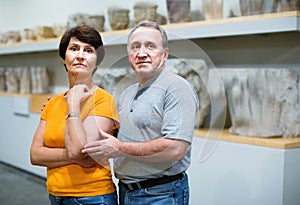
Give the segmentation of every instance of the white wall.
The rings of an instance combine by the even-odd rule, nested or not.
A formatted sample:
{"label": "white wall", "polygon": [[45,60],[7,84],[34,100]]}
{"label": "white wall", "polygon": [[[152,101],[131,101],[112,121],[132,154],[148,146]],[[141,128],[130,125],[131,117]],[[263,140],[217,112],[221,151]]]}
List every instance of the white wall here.
{"label": "white wall", "polygon": [[[93,15],[105,15],[106,19],[106,28],[110,29],[108,22],[107,12],[107,8],[111,6],[132,9],[134,4],[137,0],[124,1],[116,0],[90,0],[86,1],[80,0],[47,0],[49,1],[43,0],[12,0],[8,1],[4,0],[0,0],[0,16],[1,22],[0,29],[0,33],[9,30],[20,30],[26,28],[32,28],[36,26],[51,26],[55,24],[66,24],[69,15],[80,12],[83,13],[87,13]],[[156,3],[160,5],[157,11],[160,13],[165,13],[166,9],[165,4],[159,3],[162,1],[156,0],[152,0],[152,2]],[[133,18],[133,11],[129,13]]]}
{"label": "white wall", "polygon": [[300,166],[298,162],[300,158],[300,148],[287,150],[235,143],[220,141],[213,153],[206,161],[199,161],[199,155],[204,148],[203,146],[206,140],[201,138],[195,138],[193,142],[192,157],[192,163],[188,171],[190,177],[191,197],[191,205],[203,204],[208,205],[234,205],[238,204],[247,205],[296,205],[300,204]]}
{"label": "white wall", "polygon": [[10,96],[0,96],[0,122],[0,161],[28,171],[41,176],[45,176],[46,171],[45,167],[32,166],[30,163],[30,148],[34,133],[39,121],[40,114],[31,113],[27,116],[19,115],[15,115],[13,111],[14,98]]}

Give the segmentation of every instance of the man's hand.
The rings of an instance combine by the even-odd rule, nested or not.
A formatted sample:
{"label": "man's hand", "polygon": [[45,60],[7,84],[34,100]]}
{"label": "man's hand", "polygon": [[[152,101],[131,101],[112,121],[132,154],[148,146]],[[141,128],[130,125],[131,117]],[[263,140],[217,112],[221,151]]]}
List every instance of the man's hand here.
{"label": "man's hand", "polygon": [[105,131],[100,130],[100,135],[102,136],[102,140],[100,140],[89,143],[85,145],[83,151],[82,149],[82,153],[90,155],[94,160],[99,161],[100,158],[113,158],[121,156],[120,149],[121,142],[116,138],[113,136],[109,134],[104,132]]}
{"label": "man's hand", "polygon": [[51,98],[51,96],[48,96],[47,98],[47,102],[45,102],[43,103],[41,108],[40,111],[41,109],[41,113],[44,109],[46,105],[46,104]]}

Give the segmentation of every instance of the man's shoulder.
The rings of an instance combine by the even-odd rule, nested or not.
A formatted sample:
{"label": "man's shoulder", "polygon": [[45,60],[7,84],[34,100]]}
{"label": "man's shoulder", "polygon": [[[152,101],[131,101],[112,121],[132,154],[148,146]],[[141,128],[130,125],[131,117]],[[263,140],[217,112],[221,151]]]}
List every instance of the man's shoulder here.
{"label": "man's shoulder", "polygon": [[161,81],[170,84],[168,85],[180,86],[178,87],[183,86],[190,86],[190,83],[185,79],[181,76],[176,73],[173,72],[167,69],[164,69],[162,73],[161,80]]}
{"label": "man's shoulder", "polygon": [[138,85],[136,82],[135,84],[133,84],[129,86],[121,92],[120,97],[121,97],[130,93],[136,92]]}

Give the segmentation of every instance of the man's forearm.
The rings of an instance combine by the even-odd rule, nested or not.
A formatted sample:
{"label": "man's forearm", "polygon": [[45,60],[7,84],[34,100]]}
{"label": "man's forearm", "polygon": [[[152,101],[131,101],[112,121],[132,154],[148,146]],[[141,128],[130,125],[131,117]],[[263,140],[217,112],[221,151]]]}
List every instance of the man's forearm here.
{"label": "man's forearm", "polygon": [[119,149],[122,154],[128,157],[131,157],[139,160],[151,162],[158,162],[156,163],[163,162],[177,161],[179,160],[185,155],[188,147],[188,143],[184,141],[180,140],[178,140],[159,138],[161,139],[157,139],[146,142],[122,142],[120,145]]}

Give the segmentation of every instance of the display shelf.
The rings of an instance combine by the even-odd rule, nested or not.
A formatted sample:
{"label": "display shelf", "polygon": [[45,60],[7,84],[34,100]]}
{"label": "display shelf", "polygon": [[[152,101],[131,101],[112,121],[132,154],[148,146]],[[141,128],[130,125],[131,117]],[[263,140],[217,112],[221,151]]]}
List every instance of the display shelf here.
{"label": "display shelf", "polygon": [[[191,199],[190,204],[203,204],[207,205],[224,204],[236,204],[251,205],[255,204],[264,205],[299,205],[300,199],[300,153],[299,138],[285,139],[287,138],[246,138],[243,136],[233,136],[227,135],[228,131],[224,129],[224,133],[219,141],[207,140],[202,137],[195,137],[192,144],[191,155],[191,165],[188,170],[190,181]],[[283,148],[282,144],[289,147],[292,143],[294,147],[297,143],[291,141],[298,141],[298,145],[293,148]],[[273,143],[277,146],[273,147],[269,146]],[[206,134],[206,132],[202,133],[199,135]]]}
{"label": "display shelf", "polygon": [[0,55],[7,55],[16,54],[29,53],[42,52],[53,51],[58,50],[59,41],[55,38],[50,38],[52,39],[48,39],[37,41],[32,41],[24,43],[13,43],[6,45],[1,45],[0,48]]}
{"label": "display shelf", "polygon": [[[213,140],[218,140],[237,143],[244,144],[274,148],[283,149],[285,149],[300,148],[300,137],[291,138],[275,137],[266,138],[258,137],[241,136],[230,134],[228,130],[226,128],[225,130],[217,132],[215,133],[221,133],[221,136],[215,136],[214,135]],[[198,129],[200,130],[195,130],[195,137],[206,138],[208,139],[208,132],[210,132],[206,129]]]}
{"label": "display shelf", "polygon": [[30,97],[30,111],[34,113],[39,113],[41,112],[41,108],[44,102],[45,103],[46,103],[48,99],[49,96],[50,98],[56,96],[55,94],[31,94]]}
{"label": "display shelf", "polygon": [[[213,136],[213,138],[210,138],[209,131],[208,129],[195,129],[194,136],[196,137],[210,139],[214,140],[218,140],[237,143],[244,144],[274,148],[285,149],[300,148],[300,137],[292,138],[274,137],[266,138],[254,137],[234,135],[229,133],[228,129],[221,130],[212,132],[214,133],[221,134],[220,136]],[[0,92],[0,95],[5,96],[17,97],[30,98],[30,112],[36,113],[40,113],[43,103],[47,102],[47,98],[57,96],[54,94],[20,94],[16,93]]]}
{"label": "display shelf", "polygon": [[57,96],[54,94],[24,94],[14,93],[4,92],[0,92],[0,96],[20,97],[25,98],[30,98],[30,112],[36,113],[40,113],[41,112],[41,108],[43,104],[43,103],[47,102],[47,98]]}
{"label": "display shelf", "polygon": [[[300,11],[291,11],[289,12],[274,13],[268,14],[258,15],[238,17],[229,18],[205,21],[185,22],[187,23],[168,24],[163,26],[167,31],[170,41],[176,40],[189,39],[209,38],[216,37],[247,35],[272,33],[289,32],[296,32],[300,31]],[[59,39],[55,38],[56,39],[50,39],[39,41],[34,41],[26,43],[18,43],[0,46],[0,55],[7,55],[24,53],[54,51],[58,49]],[[105,46],[119,45],[126,44],[127,36],[130,30],[125,30],[101,32]]]}

